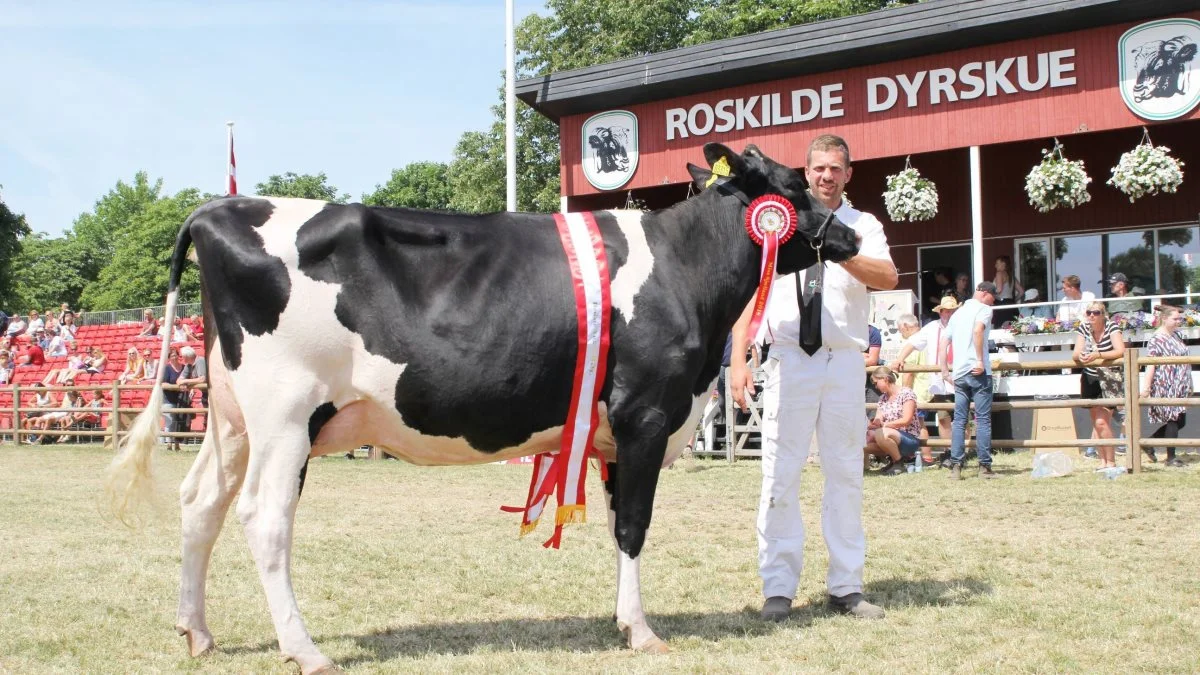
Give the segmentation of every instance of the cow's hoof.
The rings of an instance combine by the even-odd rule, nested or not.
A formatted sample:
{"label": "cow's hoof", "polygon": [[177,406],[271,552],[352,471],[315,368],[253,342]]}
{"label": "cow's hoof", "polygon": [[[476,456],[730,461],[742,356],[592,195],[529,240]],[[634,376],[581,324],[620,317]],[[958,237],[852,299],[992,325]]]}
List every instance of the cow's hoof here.
{"label": "cow's hoof", "polygon": [[177,625],[176,628],[178,634],[184,636],[186,639],[190,656],[195,658],[207,655],[215,651],[215,644],[211,635],[207,630],[190,629]]}
{"label": "cow's hoof", "polygon": [[657,637],[653,637],[641,645],[636,648],[638,652],[657,655],[670,653],[670,649],[666,642]]}

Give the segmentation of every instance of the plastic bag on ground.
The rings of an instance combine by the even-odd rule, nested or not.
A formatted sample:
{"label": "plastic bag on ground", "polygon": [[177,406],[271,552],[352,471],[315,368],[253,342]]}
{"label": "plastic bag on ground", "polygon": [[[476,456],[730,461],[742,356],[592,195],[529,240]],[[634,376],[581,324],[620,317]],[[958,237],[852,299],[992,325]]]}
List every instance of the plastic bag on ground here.
{"label": "plastic bag on ground", "polygon": [[1073,463],[1070,457],[1062,451],[1055,451],[1037,454],[1033,459],[1032,478],[1043,478],[1064,476],[1070,474],[1073,469]]}

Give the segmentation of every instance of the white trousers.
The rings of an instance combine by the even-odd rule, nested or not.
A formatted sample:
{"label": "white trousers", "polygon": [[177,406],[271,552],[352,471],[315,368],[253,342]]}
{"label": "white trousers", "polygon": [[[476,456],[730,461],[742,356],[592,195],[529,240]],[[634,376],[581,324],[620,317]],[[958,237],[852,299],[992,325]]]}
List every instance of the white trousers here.
{"label": "white trousers", "polygon": [[866,429],[864,361],[860,352],[850,349],[822,349],[813,356],[806,355],[798,346],[773,344],[763,393],[762,458],[763,479],[757,525],[759,561],[764,597],[782,596],[795,599],[803,564],[805,530],[799,506],[800,481],[815,430],[825,482],[822,510],[822,530],[829,553],[828,592],[836,597],[862,591],[866,543],[862,522],[863,450]]}

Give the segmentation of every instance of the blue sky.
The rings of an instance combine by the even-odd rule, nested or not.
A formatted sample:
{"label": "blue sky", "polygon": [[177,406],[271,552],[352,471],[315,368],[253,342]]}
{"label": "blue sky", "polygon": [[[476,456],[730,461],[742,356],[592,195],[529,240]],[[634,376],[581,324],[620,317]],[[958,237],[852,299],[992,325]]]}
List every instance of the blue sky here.
{"label": "blue sky", "polygon": [[[460,133],[488,126],[504,66],[504,0],[458,0],[413,2],[207,1],[0,2],[0,197],[13,211],[25,214],[33,230],[58,235],[120,179],[129,180],[140,169],[163,181],[168,194],[190,186],[215,194],[224,191],[225,121],[234,121],[240,192],[246,193],[270,174],[326,172],[330,183],[355,199],[387,180],[392,170],[414,161],[450,159]],[[544,8],[541,0],[516,0],[517,19]]]}

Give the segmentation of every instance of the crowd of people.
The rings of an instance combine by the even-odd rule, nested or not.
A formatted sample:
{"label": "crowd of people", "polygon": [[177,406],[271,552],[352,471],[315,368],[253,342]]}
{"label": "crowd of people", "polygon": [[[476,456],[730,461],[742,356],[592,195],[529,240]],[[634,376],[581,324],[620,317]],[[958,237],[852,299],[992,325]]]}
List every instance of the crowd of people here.
{"label": "crowd of people", "polygon": [[[100,345],[80,341],[76,313],[64,302],[59,309],[11,315],[0,310],[0,386],[11,384],[18,373],[27,368],[38,375],[48,365],[52,365],[35,385],[37,390],[32,409],[14,423],[29,431],[66,430],[82,424],[98,424],[99,414],[70,412],[64,409],[109,406],[104,390],[96,389],[86,405],[79,391],[67,391],[56,404],[46,388],[75,386],[80,375],[114,373],[116,367]],[[124,367],[113,379],[121,385],[150,385],[163,368],[165,408],[191,408],[192,390],[202,390],[203,405],[207,404],[204,385],[207,373],[205,361],[186,343],[203,340],[203,323],[198,315],[186,320],[176,317],[170,326],[164,326],[151,309],[145,309],[139,331],[126,345]],[[164,432],[189,430],[193,415],[168,412],[164,417]],[[166,364],[160,366],[156,358],[158,342],[166,332],[171,344]],[[26,436],[26,442],[50,442],[50,436]],[[169,440],[173,448],[178,449],[179,438]],[[59,435],[60,441],[71,436]]]}

